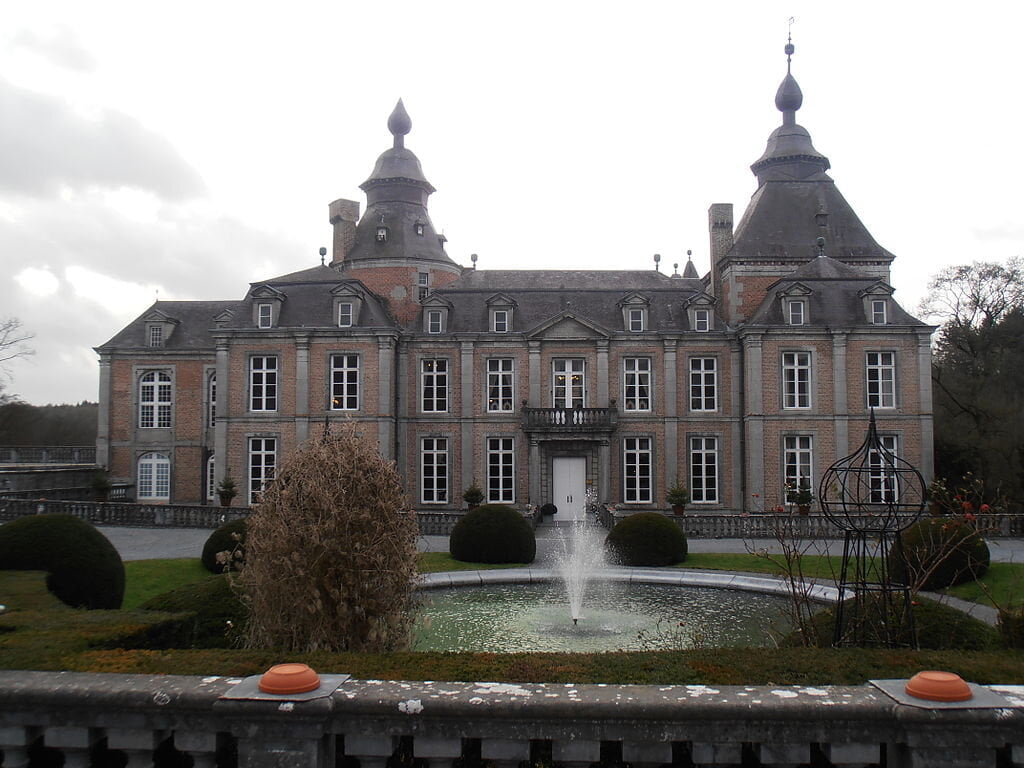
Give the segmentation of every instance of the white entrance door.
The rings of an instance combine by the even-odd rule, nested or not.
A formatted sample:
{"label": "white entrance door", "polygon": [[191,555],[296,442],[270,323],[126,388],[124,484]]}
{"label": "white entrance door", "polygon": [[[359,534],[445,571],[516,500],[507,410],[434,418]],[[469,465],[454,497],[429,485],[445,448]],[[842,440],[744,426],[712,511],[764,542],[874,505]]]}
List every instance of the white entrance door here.
{"label": "white entrance door", "polygon": [[553,502],[558,509],[558,513],[555,519],[559,522],[585,520],[586,504],[586,457],[554,457],[553,462]]}

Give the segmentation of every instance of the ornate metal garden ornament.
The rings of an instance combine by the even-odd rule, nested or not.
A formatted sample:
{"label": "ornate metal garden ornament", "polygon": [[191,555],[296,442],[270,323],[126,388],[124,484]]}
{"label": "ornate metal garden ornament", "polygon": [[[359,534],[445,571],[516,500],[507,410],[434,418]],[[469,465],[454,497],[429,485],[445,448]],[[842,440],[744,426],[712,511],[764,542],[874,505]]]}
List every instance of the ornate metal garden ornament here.
{"label": "ornate metal garden ornament", "polygon": [[894,453],[895,441],[878,435],[873,409],[866,438],[854,453],[835,462],[823,475],[819,489],[819,500],[823,513],[845,532],[833,646],[879,645],[891,647],[916,646],[909,585],[893,582],[889,567],[889,557],[899,533],[917,520],[924,509],[926,494],[923,478],[916,468]]}

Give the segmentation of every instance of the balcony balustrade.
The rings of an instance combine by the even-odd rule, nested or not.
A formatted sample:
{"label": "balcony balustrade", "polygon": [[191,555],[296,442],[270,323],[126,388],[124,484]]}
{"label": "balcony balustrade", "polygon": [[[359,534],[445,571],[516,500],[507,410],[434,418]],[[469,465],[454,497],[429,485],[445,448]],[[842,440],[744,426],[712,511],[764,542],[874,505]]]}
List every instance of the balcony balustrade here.
{"label": "balcony balustrade", "polygon": [[608,433],[616,428],[618,420],[618,411],[613,402],[610,407],[600,408],[533,408],[523,405],[523,429],[528,432],[569,433]]}

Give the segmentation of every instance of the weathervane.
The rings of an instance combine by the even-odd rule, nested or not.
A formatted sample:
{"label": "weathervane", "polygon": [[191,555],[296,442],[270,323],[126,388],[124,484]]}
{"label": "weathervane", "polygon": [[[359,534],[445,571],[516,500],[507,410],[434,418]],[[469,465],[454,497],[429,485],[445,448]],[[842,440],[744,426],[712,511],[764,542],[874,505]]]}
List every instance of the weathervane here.
{"label": "weathervane", "polygon": [[791,57],[795,50],[795,46],[792,43],[792,26],[795,21],[795,17],[790,16],[788,20],[788,31],[787,44],[784,49],[787,56],[787,75],[790,71]]}

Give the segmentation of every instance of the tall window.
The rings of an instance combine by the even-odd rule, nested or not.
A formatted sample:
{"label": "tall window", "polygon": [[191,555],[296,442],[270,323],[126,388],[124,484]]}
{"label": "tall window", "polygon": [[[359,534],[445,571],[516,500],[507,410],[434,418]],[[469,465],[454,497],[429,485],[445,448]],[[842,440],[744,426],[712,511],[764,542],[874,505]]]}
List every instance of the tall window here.
{"label": "tall window", "polygon": [[423,359],[421,363],[421,411],[426,412],[448,412],[448,359]]}
{"label": "tall window", "polygon": [[421,502],[426,503],[444,504],[448,502],[448,439],[441,437],[422,438],[421,445],[421,469],[422,487]]}
{"label": "tall window", "polygon": [[623,475],[623,498],[625,503],[650,503],[652,499],[652,464],[651,439],[644,437],[632,437],[623,439],[623,450],[624,468]]}
{"label": "tall window", "polygon": [[207,396],[208,408],[207,415],[209,427],[214,427],[216,422],[217,400],[217,378],[215,373],[209,376],[208,383]]}
{"label": "tall window", "polygon": [[214,501],[217,496],[215,472],[215,457],[212,453],[207,460],[206,471],[206,497],[207,501]]}
{"label": "tall window", "polygon": [[623,399],[625,411],[651,411],[651,358],[643,358],[624,358]]}
{"label": "tall window", "polygon": [[696,357],[690,359],[690,411],[717,411],[717,359],[713,357]]}
{"label": "tall window", "polygon": [[429,273],[425,272],[419,272],[417,278],[418,300],[422,302],[429,290]]}
{"label": "tall window", "polygon": [[576,358],[553,360],[553,408],[580,408],[585,406],[584,367],[584,360]]}
{"label": "tall window", "polygon": [[273,308],[271,304],[258,304],[258,328],[268,328],[272,327]]}
{"label": "tall window", "polygon": [[500,437],[498,438],[488,438],[487,461],[488,483],[488,501],[492,503],[511,503],[515,502],[514,483],[514,437]]}
{"label": "tall window", "polygon": [[339,327],[351,327],[353,324],[353,304],[349,302],[341,302],[338,306],[338,323]]}
{"label": "tall window", "polygon": [[783,407],[788,409],[811,408],[810,381],[810,352],[785,352],[783,356]]}
{"label": "tall window", "polygon": [[267,484],[274,479],[276,467],[276,438],[249,438],[249,485],[248,504],[254,504],[259,502],[259,496]]}
{"label": "tall window", "polygon": [[887,302],[884,300],[871,300],[871,320],[872,324],[881,325],[885,325],[887,322]]}
{"label": "tall window", "polygon": [[867,407],[882,408],[895,408],[895,352],[889,352],[868,352],[866,356],[867,398]]}
{"label": "tall window", "polygon": [[493,311],[492,320],[492,331],[496,333],[508,333],[508,310],[497,309]]}
{"label": "tall window", "polygon": [[492,412],[513,412],[513,358],[497,358],[487,360],[487,411]]}
{"label": "tall window", "polygon": [[139,387],[139,428],[168,428],[172,426],[173,389],[171,377],[168,373],[161,371],[149,371],[141,377]]}
{"label": "tall window", "polygon": [[331,356],[331,410],[359,410],[359,356],[355,354],[337,354]]}
{"label": "tall window", "polygon": [[793,300],[788,303],[788,323],[791,325],[801,325],[805,323],[805,302],[801,300]]}
{"label": "tall window", "polygon": [[137,500],[164,502],[169,501],[170,493],[170,461],[166,455],[158,453],[146,453],[138,460],[137,475]]}
{"label": "tall window", "polygon": [[250,360],[250,411],[277,411],[277,399],[278,381],[277,377],[278,365],[278,358],[274,356],[252,356]]}
{"label": "tall window", "polygon": [[718,476],[718,437],[690,437],[690,485],[691,499],[693,503],[717,503],[719,499]]}
{"label": "tall window", "polygon": [[442,331],[442,312],[439,310],[429,310],[427,313],[427,332],[431,334],[440,334]]}
{"label": "tall window", "polygon": [[159,347],[163,346],[163,327],[160,325],[152,325],[149,329],[149,347]]}
{"label": "tall window", "polygon": [[796,503],[796,491],[803,487],[813,490],[812,467],[812,436],[806,435],[784,436],[784,482],[786,489],[786,502]]}
{"label": "tall window", "polygon": [[630,308],[628,311],[628,330],[631,332],[641,332],[645,330],[645,311],[641,308]]}
{"label": "tall window", "polygon": [[869,498],[872,503],[895,503],[899,497],[898,479],[896,473],[893,459],[897,454],[897,438],[893,435],[879,435],[879,441],[883,450],[872,449],[869,453],[869,475],[870,491]]}
{"label": "tall window", "polygon": [[704,309],[698,309],[694,311],[694,330],[700,332],[708,332],[710,329],[710,310]]}

